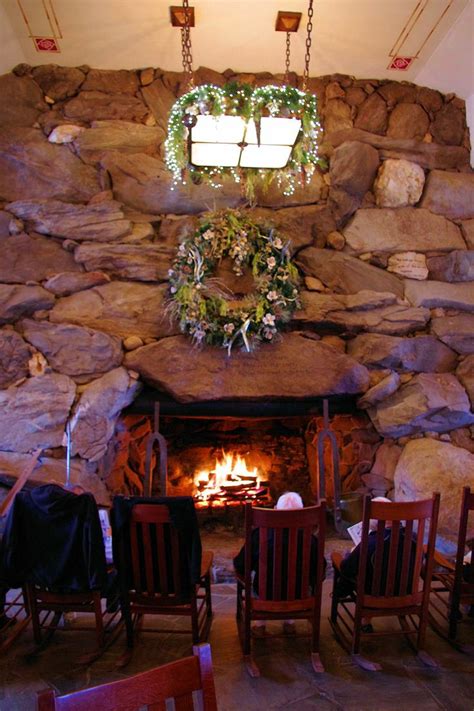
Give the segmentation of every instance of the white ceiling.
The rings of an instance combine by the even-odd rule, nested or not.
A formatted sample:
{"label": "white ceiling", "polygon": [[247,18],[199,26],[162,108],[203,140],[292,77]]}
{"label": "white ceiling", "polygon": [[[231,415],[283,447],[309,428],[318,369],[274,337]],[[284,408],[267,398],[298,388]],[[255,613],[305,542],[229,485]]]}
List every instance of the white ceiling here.
{"label": "white ceiling", "polygon": [[[17,62],[20,55],[24,61],[34,65],[52,62],[70,66],[85,64],[100,68],[133,68],[151,66],[172,70],[181,70],[180,31],[169,24],[169,4],[181,5],[181,0],[94,0],[0,0],[5,18],[0,35],[4,35],[2,65],[6,71]],[[340,72],[363,78],[389,78],[412,81],[428,65],[431,57],[456,25],[460,14],[472,7],[473,0],[314,0],[314,23],[310,75],[315,76]],[[307,11],[307,0],[189,0],[195,8],[196,25],[191,34],[195,68],[201,65],[222,71],[229,67],[242,72],[261,71],[280,72],[284,70],[285,34],[273,30],[278,9],[304,12],[299,32],[292,36],[292,69],[301,73],[303,68]],[[464,67],[447,67],[450,73],[459,73],[457,93],[465,98],[473,92],[472,28],[464,22],[460,32],[467,45],[462,51],[466,56]],[[61,50],[59,54],[36,52],[17,1],[22,5],[33,35],[49,36],[53,34],[45,8],[51,17],[54,31],[54,12],[62,35],[58,42]],[[389,70],[390,54],[401,32],[406,37],[398,45],[398,54],[406,56],[419,55],[408,72]],[[465,15],[472,21],[473,13]],[[438,56],[438,66],[444,59]]]}

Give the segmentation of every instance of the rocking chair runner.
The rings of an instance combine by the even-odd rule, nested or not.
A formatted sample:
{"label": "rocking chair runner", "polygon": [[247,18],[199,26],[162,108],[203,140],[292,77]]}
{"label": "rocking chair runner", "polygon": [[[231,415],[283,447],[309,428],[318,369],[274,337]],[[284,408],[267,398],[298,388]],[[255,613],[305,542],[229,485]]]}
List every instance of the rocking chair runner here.
{"label": "rocking chair runner", "polygon": [[[247,670],[251,676],[257,677],[261,674],[251,655],[251,621],[256,620],[284,620],[288,618],[309,620],[311,627],[311,657],[313,669],[317,672],[324,672],[319,653],[319,643],[322,581],[324,576],[325,504],[324,499],[320,505],[296,510],[272,510],[255,508],[248,502],[245,508],[245,568],[243,576],[237,575],[237,624]],[[256,575],[257,595],[252,592],[252,546],[258,545],[258,571]],[[312,538],[317,533],[317,555],[311,566]],[[313,553],[316,548],[313,542]]]}
{"label": "rocking chair runner", "polygon": [[[123,663],[129,659],[134,644],[135,630],[144,614],[184,616],[191,620],[191,629],[174,629],[173,633],[191,633],[194,645],[204,641],[208,635],[212,620],[210,570],[213,557],[212,552],[202,552],[200,572],[197,582],[193,580],[182,532],[173,524],[168,506],[160,503],[135,503],[130,511],[129,531],[130,537],[123,537],[119,544],[120,549],[118,567],[123,613],[126,623],[128,655]],[[152,632],[171,631],[153,627]],[[127,567],[131,559],[131,570]]]}
{"label": "rocking chair runner", "polygon": [[[470,540],[471,556],[470,562],[464,563],[465,552],[470,512],[474,512],[474,496],[469,487],[465,487],[463,491],[456,557],[455,564],[448,560],[439,552],[435,550],[434,559],[435,565],[440,566],[442,570],[434,572],[430,600],[430,622],[434,629],[460,650],[472,652],[471,649],[456,642],[458,624],[460,617],[460,605],[474,605],[474,539]],[[474,525],[474,515],[471,515],[471,526]]]}
{"label": "rocking chair runner", "polygon": [[[394,503],[374,502],[365,497],[362,534],[357,580],[350,592],[340,592],[342,555],[334,553],[332,557],[334,572],[334,582],[330,622],[337,639],[361,668],[372,671],[381,669],[379,664],[371,662],[360,655],[361,637],[373,638],[380,635],[403,634],[411,643],[411,636],[416,635],[416,647],[419,659],[429,666],[438,666],[423,650],[428,614],[428,610],[439,505],[439,494],[433,494],[432,500]],[[389,616],[397,616],[402,630],[375,631],[362,631],[363,620]],[[370,519],[377,519],[377,532],[370,535],[375,537],[375,551],[369,558],[369,537]],[[429,521],[428,542],[422,581],[423,539]],[[386,523],[391,524],[389,535]],[[418,625],[413,619],[418,616]]]}
{"label": "rocking chair runner", "polygon": [[204,711],[217,711],[217,703],[214,684],[210,647],[207,643],[193,648],[194,656],[181,659],[132,677],[57,697],[52,689],[39,692],[37,699],[37,711],[90,711],[95,708],[104,711],[137,711],[145,706],[156,711],[166,711],[166,699],[173,698],[176,710],[190,711],[194,708],[193,693],[201,692],[202,704],[198,707]]}

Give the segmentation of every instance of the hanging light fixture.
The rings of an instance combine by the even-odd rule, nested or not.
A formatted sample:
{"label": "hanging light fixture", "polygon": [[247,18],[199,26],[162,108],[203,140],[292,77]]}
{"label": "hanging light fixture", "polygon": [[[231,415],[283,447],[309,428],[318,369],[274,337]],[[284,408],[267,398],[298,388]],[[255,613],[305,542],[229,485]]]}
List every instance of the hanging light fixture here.
{"label": "hanging light fixture", "polygon": [[297,179],[304,182],[312,173],[319,160],[317,153],[317,140],[320,129],[315,96],[306,92],[309,69],[313,8],[313,0],[309,0],[305,63],[302,91],[289,85],[290,48],[290,33],[298,30],[301,13],[278,12],[276,31],[286,31],[286,60],[285,83],[282,87],[270,85],[254,89],[249,85],[228,84],[223,87],[211,85],[194,86],[190,33],[191,9],[187,0],[183,0],[182,8],[171,8],[180,11],[182,40],[183,69],[188,82],[188,91],[174,105],[170,114],[166,147],[166,162],[174,177],[174,183],[185,182],[188,175],[195,184],[205,179],[214,187],[220,187],[225,176],[230,175],[238,182],[244,180],[247,194],[251,196],[254,181],[250,178],[263,179],[266,184],[276,179],[286,195],[294,192]]}

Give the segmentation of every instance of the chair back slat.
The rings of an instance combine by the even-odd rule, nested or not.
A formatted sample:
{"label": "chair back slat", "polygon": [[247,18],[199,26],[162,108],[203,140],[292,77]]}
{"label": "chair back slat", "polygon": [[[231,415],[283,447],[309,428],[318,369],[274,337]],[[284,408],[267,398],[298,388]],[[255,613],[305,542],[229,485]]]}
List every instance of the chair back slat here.
{"label": "chair back slat", "polygon": [[385,520],[379,520],[377,524],[376,535],[376,544],[374,558],[374,570],[372,582],[372,595],[381,595],[382,573],[382,568],[384,557],[384,552],[385,548],[384,544]]}
{"label": "chair back slat", "polygon": [[403,543],[402,563],[401,568],[399,593],[401,597],[407,594],[409,577],[410,563],[412,555],[412,546],[413,524],[412,520],[406,521],[405,532]]}
{"label": "chair back slat", "polygon": [[194,705],[193,696],[192,692],[175,698],[174,701],[174,705],[175,711],[194,711]]}
{"label": "chair back slat", "polygon": [[[282,577],[282,536],[283,532],[281,528],[274,529],[273,544],[273,600],[281,600],[283,596],[282,591],[283,580]],[[286,536],[288,536],[288,532],[286,532]]]}
{"label": "chair back slat", "polygon": [[[258,570],[257,574],[259,606],[263,600],[279,603],[307,599],[309,595],[310,583],[315,581],[319,562],[314,555],[311,559],[313,534],[318,533],[318,546],[324,546],[324,528],[320,506],[302,509],[285,511],[254,508],[249,504],[246,508],[246,521],[251,520],[251,528],[246,527],[246,551],[252,547],[252,536],[258,535]],[[251,573],[246,567],[251,564],[251,557],[246,557],[245,581]]]}
{"label": "chair back slat", "polygon": [[[259,532],[259,539],[260,543],[259,548],[259,558],[258,581],[258,594],[261,599],[265,599],[267,595],[267,579],[268,557],[268,547],[267,543],[268,537],[268,530],[266,527],[262,527]],[[250,546],[246,546],[246,550],[251,548],[251,543]],[[249,575],[252,574],[250,570]]]}
{"label": "chair back slat", "polygon": [[[422,598],[419,593],[423,560],[424,538],[429,524],[429,545],[434,549],[439,501],[439,495],[434,495],[432,500],[413,502],[376,502],[367,497],[364,503],[363,530],[359,560],[357,594],[363,598],[366,606],[387,606],[389,599],[391,605],[396,606],[398,599],[399,605],[420,604]],[[369,532],[371,519],[377,521],[376,531],[370,534],[372,555],[369,557]],[[423,590],[426,589],[426,577]],[[432,570],[432,560],[430,564]]]}
{"label": "chair back slat", "polygon": [[167,559],[166,540],[164,526],[158,524],[155,528],[155,538],[158,562],[159,577],[161,593],[166,597],[169,593],[170,589],[168,572],[167,563],[166,564]]}
{"label": "chair back slat", "polygon": [[[287,577],[287,581],[286,600],[294,600],[296,593],[296,566],[288,566]],[[297,554],[297,549],[298,541],[296,529],[291,528],[289,531],[288,554],[288,560],[296,560]]]}
{"label": "chair back slat", "polygon": [[388,567],[387,580],[385,590],[385,594],[391,597],[394,593],[397,568],[397,564],[399,557],[400,521],[394,521],[392,525],[391,531],[390,546],[388,562]]}
{"label": "chair back slat", "polygon": [[138,593],[142,592],[142,586],[140,570],[140,552],[138,542],[138,536],[137,525],[131,526],[130,535],[131,556],[132,562],[132,574],[133,586]]}
{"label": "chair back slat", "polygon": [[144,587],[147,594],[152,596],[155,589],[155,582],[153,572],[153,553],[151,543],[150,526],[146,524],[141,524],[141,532],[143,547],[143,553],[145,565],[145,583]]}

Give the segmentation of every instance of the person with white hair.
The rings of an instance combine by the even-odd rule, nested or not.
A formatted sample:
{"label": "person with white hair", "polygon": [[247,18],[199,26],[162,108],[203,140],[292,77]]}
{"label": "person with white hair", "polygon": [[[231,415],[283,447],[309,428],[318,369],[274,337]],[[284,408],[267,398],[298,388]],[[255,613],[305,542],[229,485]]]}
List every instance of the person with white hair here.
{"label": "person with white hair", "polygon": [[[290,491],[283,494],[278,498],[274,508],[277,510],[296,510],[304,508],[303,501],[299,493]],[[252,569],[254,576],[254,593],[257,595],[259,552],[259,546],[258,531],[256,529],[252,535]],[[313,534],[311,542],[310,564],[311,576],[311,585],[315,585],[318,554],[318,538]],[[236,572],[243,577],[245,570],[245,543],[233,561]],[[266,620],[256,620],[252,630],[253,637],[264,637],[266,633]],[[294,620],[288,619],[283,622],[283,632],[287,635],[294,635],[296,632]],[[326,562],[324,559],[324,571],[326,567]]]}

